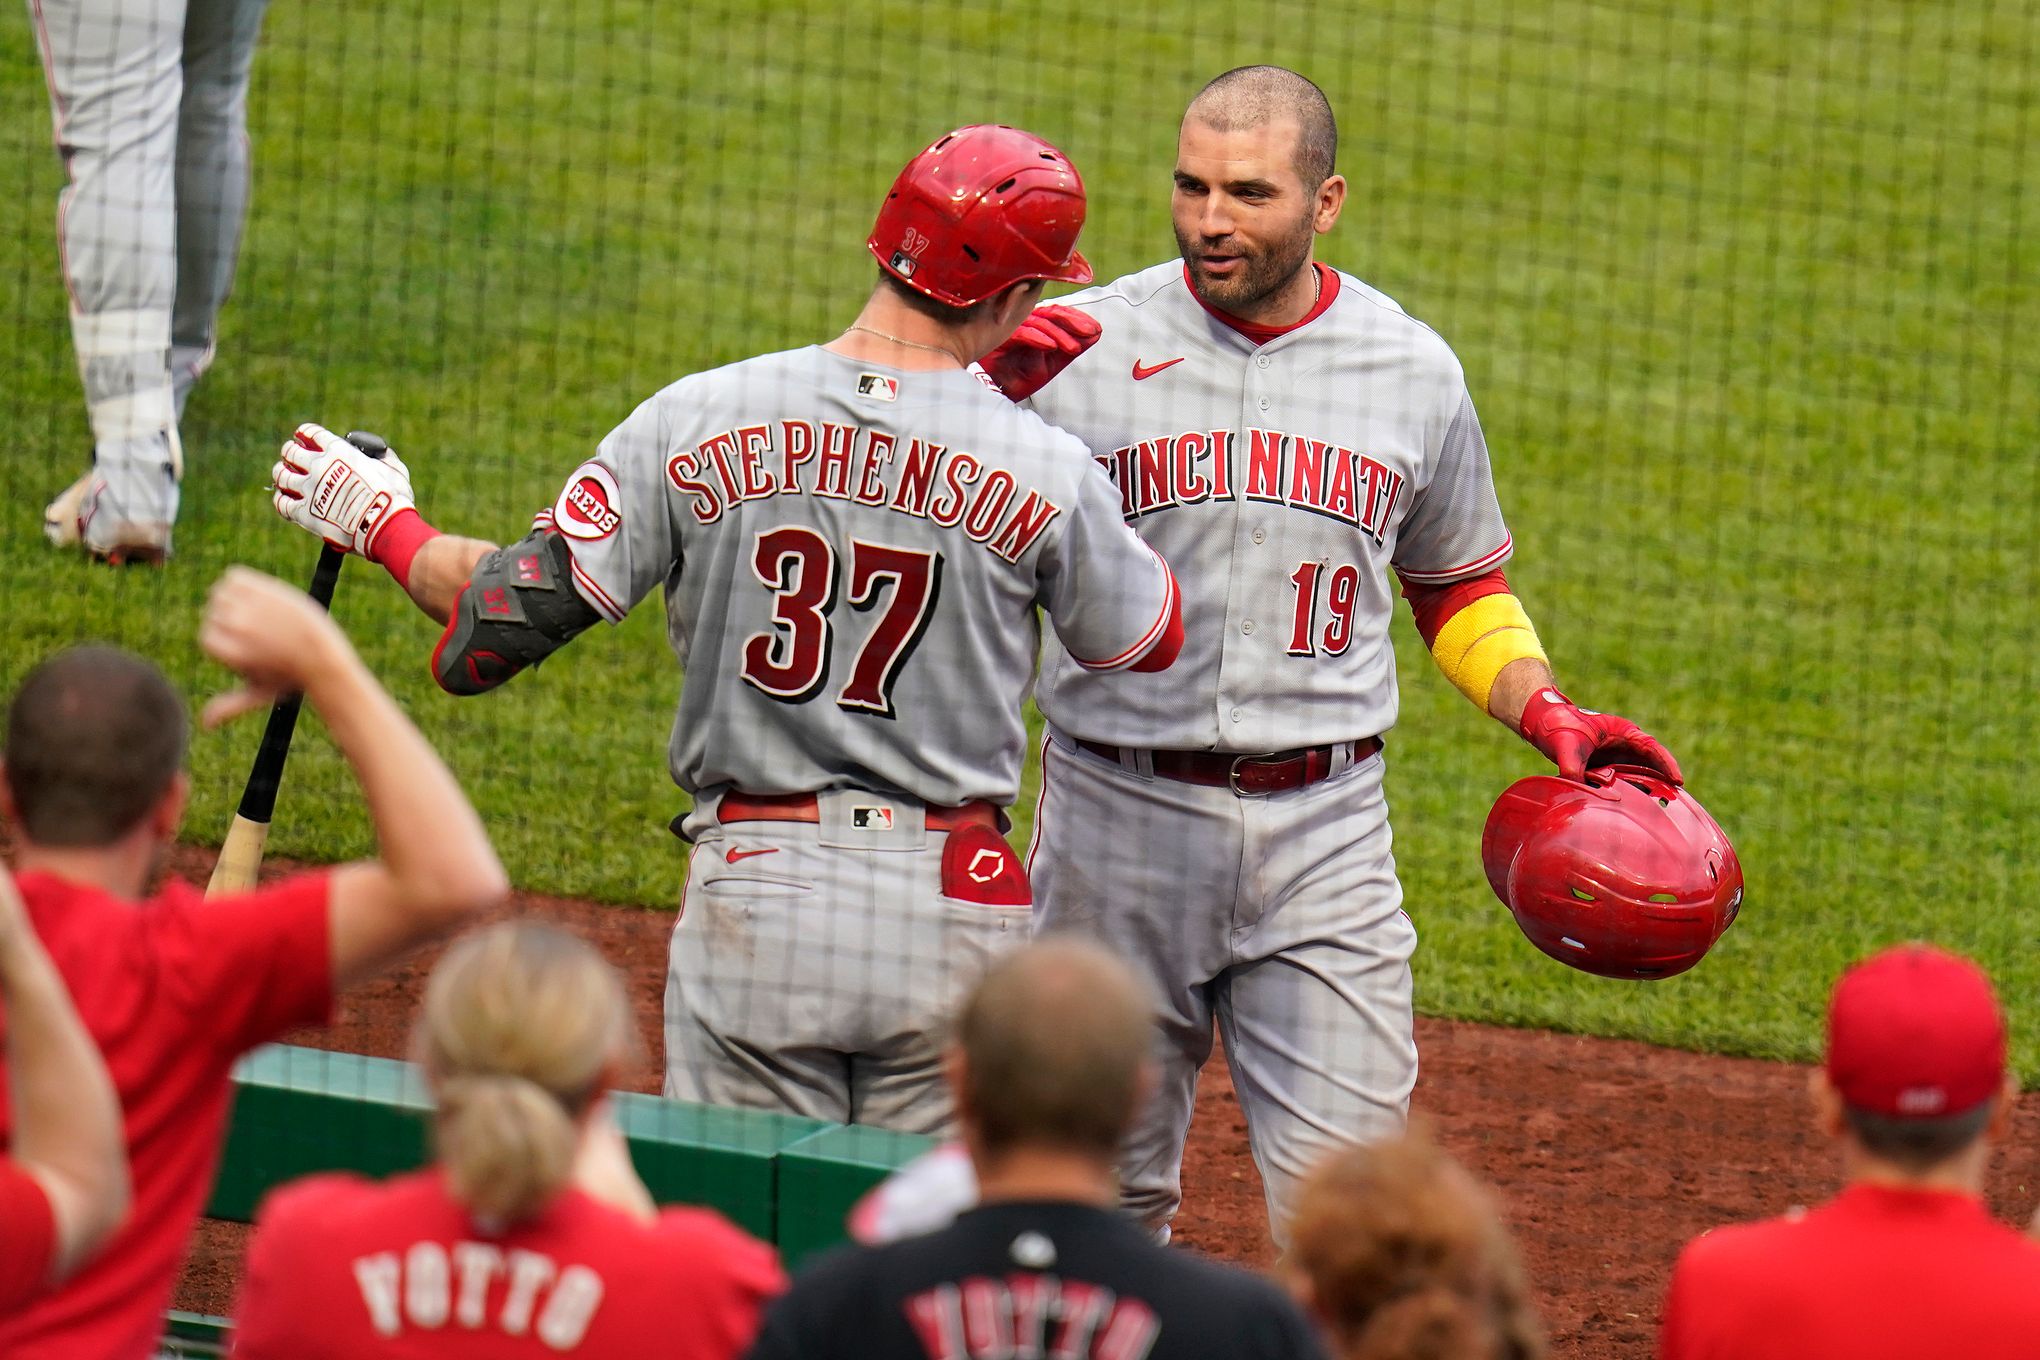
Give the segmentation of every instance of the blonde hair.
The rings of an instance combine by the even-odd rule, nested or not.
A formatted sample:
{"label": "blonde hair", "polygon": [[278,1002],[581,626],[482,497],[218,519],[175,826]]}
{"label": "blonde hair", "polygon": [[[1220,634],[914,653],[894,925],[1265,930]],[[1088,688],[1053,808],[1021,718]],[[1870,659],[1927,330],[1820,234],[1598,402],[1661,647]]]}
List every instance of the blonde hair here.
{"label": "blonde hair", "polygon": [[622,985],[597,951],[570,933],[535,923],[503,923],[471,933],[456,941],[429,978],[413,1047],[436,1092],[435,1143],[454,1195],[478,1217],[506,1224],[530,1218],[552,1200],[570,1177],[580,1138],[579,1118],[600,1094],[600,1082],[631,1052],[634,1034]]}
{"label": "blonde hair", "polygon": [[1309,1178],[1300,1193],[1285,1265],[1308,1280],[1317,1307],[1343,1360],[1541,1360],[1546,1347],[1519,1258],[1489,1195],[1421,1130],[1402,1139],[1333,1153]]}

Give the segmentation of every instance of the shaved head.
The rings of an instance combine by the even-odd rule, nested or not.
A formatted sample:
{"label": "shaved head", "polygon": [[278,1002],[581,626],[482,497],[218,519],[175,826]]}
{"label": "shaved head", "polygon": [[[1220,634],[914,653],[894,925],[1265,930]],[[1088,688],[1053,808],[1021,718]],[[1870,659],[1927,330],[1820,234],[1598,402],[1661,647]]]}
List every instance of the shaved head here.
{"label": "shaved head", "polygon": [[1138,1102],[1153,1029],[1150,996],[1125,965],[1097,945],[1071,937],[1049,937],[1005,957],[989,969],[962,1009],[955,1036],[965,1064],[958,1108],[986,1151],[997,1153],[1020,1147],[1046,1147],[1110,1158],[1131,1122]]}
{"label": "shaved head", "polygon": [[1211,80],[1192,100],[1184,116],[1185,122],[1195,120],[1222,132],[1252,129],[1274,122],[1292,122],[1300,129],[1293,164],[1307,191],[1314,190],[1334,173],[1337,143],[1336,122],[1328,99],[1320,88],[1300,74],[1280,66],[1258,65],[1235,68]]}

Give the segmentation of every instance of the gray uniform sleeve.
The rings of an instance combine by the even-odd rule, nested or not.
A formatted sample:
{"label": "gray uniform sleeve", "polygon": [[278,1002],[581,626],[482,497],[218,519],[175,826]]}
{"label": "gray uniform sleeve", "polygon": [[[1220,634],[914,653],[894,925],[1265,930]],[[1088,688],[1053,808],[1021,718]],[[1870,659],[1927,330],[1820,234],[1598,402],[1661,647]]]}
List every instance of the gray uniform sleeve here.
{"label": "gray uniform sleeve", "polygon": [[1431,477],[1416,493],[1399,533],[1393,561],[1396,570],[1409,581],[1427,584],[1444,583],[1489,571],[1503,564],[1511,554],[1512,540],[1501,513],[1492,481],[1487,448],[1471,399],[1462,391],[1457,409],[1445,430]]}
{"label": "gray uniform sleeve", "polygon": [[1176,581],[1165,561],[1122,520],[1119,492],[1101,468],[1086,455],[1075,502],[1065,517],[1062,534],[1040,555],[1038,598],[1046,609],[1064,648],[1079,665],[1091,670],[1118,670],[1137,663],[1152,650],[1178,612]]}
{"label": "gray uniform sleeve", "polygon": [[661,401],[656,396],[642,404],[601,442],[595,455],[571,474],[551,509],[538,515],[538,527],[552,527],[568,541],[572,580],[577,593],[608,622],[615,623],[669,574],[680,552],[671,521],[671,503],[665,489],[665,467],[670,436]]}

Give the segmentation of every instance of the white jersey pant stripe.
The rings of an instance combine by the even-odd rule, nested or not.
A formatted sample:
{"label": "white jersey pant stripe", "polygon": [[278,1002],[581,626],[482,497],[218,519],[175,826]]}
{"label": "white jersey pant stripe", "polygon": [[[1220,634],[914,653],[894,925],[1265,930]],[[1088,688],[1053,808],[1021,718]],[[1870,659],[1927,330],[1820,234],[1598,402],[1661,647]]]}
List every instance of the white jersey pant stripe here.
{"label": "white jersey pant stripe", "polygon": [[1395,876],[1380,753],[1317,785],[1270,796],[1238,796],[1229,790],[1141,776],[1052,733],[1044,749],[1041,801],[1030,858],[1038,931],[1070,930],[1099,938],[1145,975],[1157,992],[1159,1086],[1123,1150],[1122,1203],[1152,1228],[1164,1227],[1181,1202],[1181,1162],[1199,1071],[1210,1053],[1214,1026],[1226,1049],[1278,1243],[1298,1181],[1332,1147],[1393,1135],[1403,1127],[1417,1072],[1410,961],[1417,940]]}

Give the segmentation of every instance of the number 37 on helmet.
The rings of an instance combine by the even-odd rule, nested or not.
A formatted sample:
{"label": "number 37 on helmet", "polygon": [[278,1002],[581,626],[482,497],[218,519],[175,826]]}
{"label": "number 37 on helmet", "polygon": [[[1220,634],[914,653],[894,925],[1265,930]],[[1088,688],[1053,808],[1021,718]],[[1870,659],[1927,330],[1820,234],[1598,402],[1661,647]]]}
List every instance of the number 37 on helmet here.
{"label": "number 37 on helmet", "polygon": [[1618,765],[1588,771],[1585,783],[1543,775],[1520,779],[1501,795],[1487,818],[1480,845],[1486,879],[1529,940],[1542,952],[1578,970],[1613,978],[1658,979],[1693,968],[1735,919],[1743,898],[1743,875],[1734,849],[1717,823],[1689,793],[1646,768]]}

